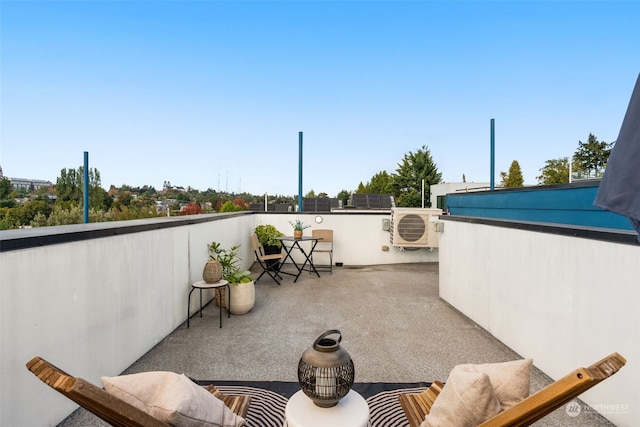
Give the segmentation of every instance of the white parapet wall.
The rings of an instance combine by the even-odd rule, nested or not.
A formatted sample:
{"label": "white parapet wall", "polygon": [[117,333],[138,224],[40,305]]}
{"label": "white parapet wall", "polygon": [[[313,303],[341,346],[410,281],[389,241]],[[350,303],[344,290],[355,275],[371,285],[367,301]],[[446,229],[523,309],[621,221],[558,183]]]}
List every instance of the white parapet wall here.
{"label": "white parapet wall", "polygon": [[640,394],[636,391],[640,376],[640,245],[618,243],[548,232],[527,230],[519,224],[512,227],[451,220],[445,220],[440,239],[440,296],[523,357],[532,358],[535,365],[553,379],[558,379],[578,367],[586,366],[616,351],[628,360],[620,372],[583,394],[580,398],[618,426],[638,426],[640,421]]}
{"label": "white parapet wall", "polygon": [[298,219],[311,227],[304,230],[304,235],[311,235],[312,229],[334,229],[334,262],[341,263],[346,266],[423,262],[438,262],[438,249],[393,247],[390,242],[390,232],[383,229],[383,221],[390,221],[391,213],[365,214],[311,214],[301,213],[292,215],[256,214],[256,224],[271,224],[287,235],[293,235],[292,227],[289,222]]}
{"label": "white parapet wall", "polygon": [[[33,357],[40,356],[72,374],[99,385],[101,376],[118,375],[186,320],[189,285],[201,279],[204,265],[208,258],[207,245],[216,240],[226,247],[241,244],[240,255],[247,269],[255,258],[248,239],[256,225],[264,223],[274,224],[285,233],[292,234],[289,221],[300,219],[316,228],[332,228],[335,233],[334,261],[349,265],[425,262],[437,261],[438,250],[403,251],[397,248],[382,249],[389,244],[389,233],[382,228],[383,219],[389,219],[389,214],[325,214],[319,224],[313,214],[254,214],[246,212],[226,215],[220,214],[65,226],[0,232],[0,396],[0,426],[34,426],[57,425],[78,406],[39,381],[24,365]],[[13,250],[7,248],[25,243],[25,248]],[[214,292],[208,291],[204,298],[211,299]],[[193,313],[198,301],[191,301]]]}
{"label": "white parapet wall", "polygon": [[[251,216],[239,216],[225,220],[190,224],[188,219],[128,221],[120,223],[88,224],[15,231],[26,239],[69,234],[69,239],[74,240],[74,235],[97,233],[104,236],[0,252],[1,290],[1,403],[0,426],[33,426],[56,425],[78,406],[47,387],[25,368],[25,363],[34,356],[42,357],[66,371],[100,386],[100,377],[119,374],[186,320],[189,283],[201,279],[202,269],[207,258],[207,244],[215,240],[227,245],[235,244],[240,237],[236,230],[250,230],[254,220]],[[12,237],[12,232],[4,232],[3,239]],[[174,226],[163,228],[169,221],[174,221]],[[137,228],[135,232],[128,232],[129,227]]]}

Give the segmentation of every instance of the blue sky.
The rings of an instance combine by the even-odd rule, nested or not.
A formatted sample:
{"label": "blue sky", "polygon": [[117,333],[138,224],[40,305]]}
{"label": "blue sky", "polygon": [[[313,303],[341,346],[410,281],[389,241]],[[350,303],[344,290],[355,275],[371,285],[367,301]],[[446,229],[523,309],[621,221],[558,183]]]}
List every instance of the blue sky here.
{"label": "blue sky", "polygon": [[175,185],[223,191],[296,195],[298,187],[298,131],[304,132],[303,194],[311,190],[335,196],[341,189],[352,190],[382,170],[393,173],[405,154],[427,145],[445,181],[489,182],[490,165],[490,118],[496,120],[496,183],[514,159],[520,163],[526,184],[534,185],[546,160],[570,156],[590,133],[607,142],[615,141],[640,69],[640,1],[205,1],[0,1],[0,139],[0,165],[9,177],[56,180],[62,168],[76,168],[83,164],[83,152],[88,151],[90,166],[100,170],[103,187],[152,185],[159,190],[166,179]]}

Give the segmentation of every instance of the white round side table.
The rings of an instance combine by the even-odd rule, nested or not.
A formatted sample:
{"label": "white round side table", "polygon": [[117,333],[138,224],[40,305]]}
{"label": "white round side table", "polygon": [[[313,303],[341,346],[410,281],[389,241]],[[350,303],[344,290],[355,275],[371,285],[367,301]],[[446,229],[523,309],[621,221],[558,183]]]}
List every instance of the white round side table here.
{"label": "white round side table", "polygon": [[[219,294],[220,298],[219,314],[220,318],[220,329],[222,326],[222,302],[225,301],[224,296],[221,291],[224,287],[228,291],[226,292],[229,297],[229,301],[228,305],[230,306],[230,291],[228,282],[225,280],[221,280],[215,283],[208,283],[204,281],[199,281],[192,284],[192,288],[188,296],[187,328],[189,328],[190,314],[190,301],[191,295],[194,290],[199,289],[200,293],[200,317],[202,317],[202,291],[209,289],[214,289],[217,294]],[[229,307],[227,307],[228,317],[229,319],[230,315]]]}
{"label": "white round side table", "polygon": [[299,391],[290,398],[285,409],[285,427],[325,427],[329,426],[344,427],[367,427],[369,423],[369,408],[364,398],[357,392],[350,390],[348,394],[338,402],[335,406],[328,408],[323,408],[316,406],[310,398],[305,395],[303,391]]}

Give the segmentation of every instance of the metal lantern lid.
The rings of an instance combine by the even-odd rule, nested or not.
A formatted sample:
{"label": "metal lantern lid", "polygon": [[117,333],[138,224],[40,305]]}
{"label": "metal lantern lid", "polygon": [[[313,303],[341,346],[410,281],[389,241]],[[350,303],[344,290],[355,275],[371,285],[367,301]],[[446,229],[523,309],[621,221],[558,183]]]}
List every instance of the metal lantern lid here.
{"label": "metal lantern lid", "polygon": [[[298,378],[302,391],[319,407],[331,407],[337,404],[340,399],[347,395],[353,384],[355,374],[353,362],[348,352],[340,346],[342,336],[339,330],[329,330],[318,337],[312,346],[303,353],[298,366]],[[337,339],[328,338],[332,335],[338,335]]]}

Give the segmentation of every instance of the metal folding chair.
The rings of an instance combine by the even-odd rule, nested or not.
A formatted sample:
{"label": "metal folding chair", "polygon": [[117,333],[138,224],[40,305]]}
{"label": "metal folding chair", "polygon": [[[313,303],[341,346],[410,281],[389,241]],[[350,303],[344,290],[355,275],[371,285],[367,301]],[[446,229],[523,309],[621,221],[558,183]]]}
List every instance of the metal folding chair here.
{"label": "metal folding chair", "polygon": [[281,285],[280,281],[282,278],[280,275],[280,270],[282,266],[282,261],[286,255],[285,253],[272,254],[266,255],[263,247],[259,241],[255,233],[250,236],[252,246],[257,260],[263,271],[255,281],[256,284],[265,273],[269,275],[278,285]]}

